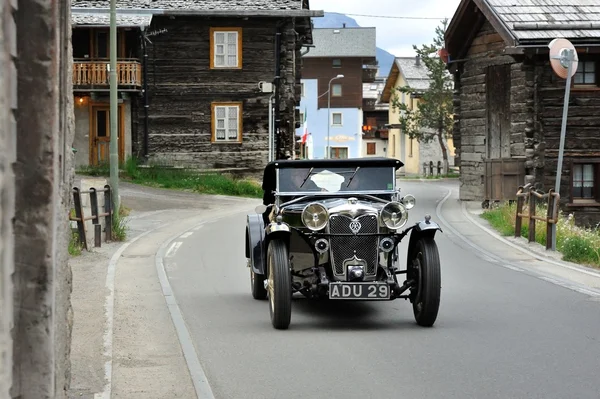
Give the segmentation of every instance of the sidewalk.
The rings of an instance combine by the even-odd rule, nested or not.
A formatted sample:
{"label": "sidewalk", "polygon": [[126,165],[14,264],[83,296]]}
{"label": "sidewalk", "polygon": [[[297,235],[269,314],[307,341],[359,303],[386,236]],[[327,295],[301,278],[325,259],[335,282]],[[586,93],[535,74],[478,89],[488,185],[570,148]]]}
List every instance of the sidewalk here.
{"label": "sidewalk", "polygon": [[172,303],[167,303],[171,298],[165,292],[162,258],[165,246],[174,238],[206,221],[242,209],[253,209],[260,200],[203,195],[122,184],[120,190],[122,203],[130,209],[127,242],[102,243],[101,248],[91,248],[90,252],[83,250],[82,254],[69,260],[73,276],[72,304],[74,321],[71,351],[71,386],[68,398],[98,399],[121,398],[134,399],[195,398],[198,373],[194,368],[194,377],[189,372],[189,348],[182,348],[180,331],[172,320]]}
{"label": "sidewalk", "polygon": [[453,187],[449,195],[439,203],[437,209],[438,217],[443,224],[442,228],[451,240],[468,251],[477,253],[481,258],[519,272],[523,272],[537,277],[558,285],[592,296],[600,298],[600,271],[561,260],[562,255],[558,252],[548,251],[542,245],[535,243],[528,243],[525,238],[504,237],[500,235],[491,227],[487,221],[480,217],[483,212],[480,202],[470,201],[459,201],[458,196],[458,187]]}

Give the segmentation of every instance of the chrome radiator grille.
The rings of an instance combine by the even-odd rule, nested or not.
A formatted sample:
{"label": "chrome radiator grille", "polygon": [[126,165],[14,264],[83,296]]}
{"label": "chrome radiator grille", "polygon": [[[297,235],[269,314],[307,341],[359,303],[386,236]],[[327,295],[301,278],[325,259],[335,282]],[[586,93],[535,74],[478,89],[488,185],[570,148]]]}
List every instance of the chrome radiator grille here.
{"label": "chrome radiator grille", "polygon": [[357,234],[374,234],[378,233],[378,223],[376,214],[366,214],[353,219],[344,215],[334,215],[329,218],[329,228],[331,236],[330,241],[330,245],[332,258],[331,261],[333,269],[335,275],[345,275],[343,268],[343,262],[347,259],[352,259],[355,255],[359,259],[364,259],[367,263],[366,275],[372,275],[376,273],[376,263],[378,259],[378,236],[335,236],[338,234],[354,234],[351,230],[350,225],[353,220],[360,222],[361,227]]}

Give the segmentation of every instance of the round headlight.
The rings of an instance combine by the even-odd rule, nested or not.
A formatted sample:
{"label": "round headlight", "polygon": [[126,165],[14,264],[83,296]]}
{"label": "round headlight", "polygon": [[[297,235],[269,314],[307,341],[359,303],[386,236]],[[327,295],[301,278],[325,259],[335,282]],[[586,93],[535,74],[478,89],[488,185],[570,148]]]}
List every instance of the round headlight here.
{"label": "round headlight", "polygon": [[402,198],[402,202],[405,206],[407,210],[408,210],[412,209],[415,205],[416,203],[416,199],[413,195],[409,194]]}
{"label": "round headlight", "polygon": [[384,206],[381,212],[381,221],[385,224],[387,228],[394,230],[400,229],[402,227],[407,223],[408,217],[408,213],[406,207],[402,203],[396,202],[390,202]]}
{"label": "round headlight", "polygon": [[328,217],[328,213],[327,208],[323,205],[319,203],[311,203],[305,207],[302,213],[302,222],[307,228],[311,230],[316,231],[323,229],[327,225]]}

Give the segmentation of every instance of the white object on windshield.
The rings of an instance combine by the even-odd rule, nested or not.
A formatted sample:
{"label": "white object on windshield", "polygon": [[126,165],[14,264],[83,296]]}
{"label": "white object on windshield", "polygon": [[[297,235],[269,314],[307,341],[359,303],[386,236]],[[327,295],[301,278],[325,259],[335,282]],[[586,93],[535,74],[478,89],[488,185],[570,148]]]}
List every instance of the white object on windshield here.
{"label": "white object on windshield", "polygon": [[311,179],[319,188],[327,190],[329,192],[336,192],[340,190],[342,184],[346,179],[340,175],[327,170],[325,170],[312,176]]}

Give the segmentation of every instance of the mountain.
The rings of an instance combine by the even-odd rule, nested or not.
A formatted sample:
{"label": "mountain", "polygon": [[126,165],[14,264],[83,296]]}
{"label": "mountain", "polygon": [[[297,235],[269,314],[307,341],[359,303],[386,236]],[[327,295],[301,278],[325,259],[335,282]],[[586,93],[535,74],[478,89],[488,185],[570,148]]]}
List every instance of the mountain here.
{"label": "mountain", "polygon": [[[343,14],[326,12],[324,17],[313,18],[313,23],[315,28],[342,28],[346,24],[345,26],[350,28],[353,27],[360,27],[356,20]],[[395,58],[392,54],[378,47],[376,48],[376,57],[379,63],[379,76],[386,77],[390,70]]]}

